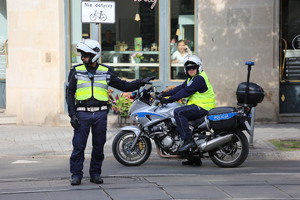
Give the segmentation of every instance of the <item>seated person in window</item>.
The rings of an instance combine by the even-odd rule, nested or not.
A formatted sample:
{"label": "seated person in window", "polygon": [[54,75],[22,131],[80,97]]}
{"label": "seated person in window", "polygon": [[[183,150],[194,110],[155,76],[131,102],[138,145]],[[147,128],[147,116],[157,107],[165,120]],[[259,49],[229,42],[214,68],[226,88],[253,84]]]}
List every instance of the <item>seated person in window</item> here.
{"label": "seated person in window", "polygon": [[172,61],[172,63],[183,63],[184,58],[188,55],[191,55],[192,53],[188,46],[187,46],[185,41],[183,40],[179,40],[177,44],[177,50],[173,53],[171,57]]}
{"label": "seated person in window", "polygon": [[116,43],[117,42],[113,41],[112,36],[112,31],[110,30],[106,30],[105,35],[105,39],[102,43],[101,46],[103,51],[110,51],[114,50],[114,47]]}

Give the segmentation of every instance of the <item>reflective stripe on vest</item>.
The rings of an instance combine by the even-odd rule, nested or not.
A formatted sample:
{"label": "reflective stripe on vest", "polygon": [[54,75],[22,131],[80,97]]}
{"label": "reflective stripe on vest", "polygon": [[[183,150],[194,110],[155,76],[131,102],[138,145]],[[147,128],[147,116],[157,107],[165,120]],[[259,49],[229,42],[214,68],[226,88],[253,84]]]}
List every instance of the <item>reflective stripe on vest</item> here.
{"label": "reflective stripe on vest", "polygon": [[93,81],[89,78],[88,73],[85,66],[81,65],[76,67],[75,66],[77,82],[77,87],[75,95],[76,100],[87,100],[91,98],[92,96],[96,99],[100,101],[108,101],[108,83],[107,79],[111,79],[107,72],[108,68],[99,65],[94,75]]}
{"label": "reflective stripe on vest", "polygon": [[[188,100],[187,106],[188,105],[194,104],[208,111],[211,109],[216,107],[215,96],[212,86],[208,78],[207,74],[203,71],[198,75],[203,77],[206,83],[208,89],[207,91],[203,93],[197,92],[187,98]],[[192,79],[194,78],[190,78],[189,80],[188,78],[187,85]]]}

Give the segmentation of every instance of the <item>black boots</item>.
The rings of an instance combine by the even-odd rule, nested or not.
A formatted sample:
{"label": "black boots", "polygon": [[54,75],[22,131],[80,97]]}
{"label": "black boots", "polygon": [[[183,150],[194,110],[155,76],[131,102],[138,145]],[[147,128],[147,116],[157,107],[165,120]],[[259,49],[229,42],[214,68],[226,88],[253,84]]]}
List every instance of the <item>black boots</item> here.
{"label": "black boots", "polygon": [[183,160],[182,165],[190,165],[201,166],[202,164],[201,158],[197,157],[194,157],[187,160],[188,161],[184,161]]}
{"label": "black boots", "polygon": [[103,179],[101,177],[95,176],[90,178],[90,182],[97,184],[102,184],[103,183]]}
{"label": "black boots", "polygon": [[188,139],[184,140],[183,144],[178,148],[178,152],[182,152],[186,151],[190,148],[192,148],[196,147],[196,145],[193,139]]}
{"label": "black boots", "polygon": [[[179,147],[177,151],[180,153],[184,154],[183,152],[187,151],[188,149],[192,148],[192,149],[197,147],[197,146],[193,139],[191,138],[192,139],[188,139],[184,140],[183,144]],[[187,159],[187,161],[183,161],[182,164],[183,165],[190,165],[201,166],[202,164],[201,158],[199,157],[194,157],[189,156]],[[185,155],[184,157],[186,157]]]}
{"label": "black boots", "polygon": [[71,185],[75,186],[76,185],[80,185],[81,183],[81,179],[77,177],[73,177],[75,178],[72,178],[71,183]]}
{"label": "black boots", "polygon": [[[103,179],[99,176],[92,176],[94,177],[90,177],[90,182],[97,184],[101,184],[103,183]],[[72,178],[71,183],[71,185],[75,186],[76,185],[80,185],[81,183],[81,179],[77,177],[73,177],[75,178]]]}

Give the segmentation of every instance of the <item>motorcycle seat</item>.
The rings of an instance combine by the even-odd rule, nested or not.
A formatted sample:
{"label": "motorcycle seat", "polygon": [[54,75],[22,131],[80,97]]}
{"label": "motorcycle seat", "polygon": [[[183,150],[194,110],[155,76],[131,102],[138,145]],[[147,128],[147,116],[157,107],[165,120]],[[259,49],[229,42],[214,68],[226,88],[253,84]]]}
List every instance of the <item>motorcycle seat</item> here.
{"label": "motorcycle seat", "polygon": [[192,121],[189,121],[189,125],[195,128],[197,127],[205,121],[205,116],[204,116],[200,118]]}

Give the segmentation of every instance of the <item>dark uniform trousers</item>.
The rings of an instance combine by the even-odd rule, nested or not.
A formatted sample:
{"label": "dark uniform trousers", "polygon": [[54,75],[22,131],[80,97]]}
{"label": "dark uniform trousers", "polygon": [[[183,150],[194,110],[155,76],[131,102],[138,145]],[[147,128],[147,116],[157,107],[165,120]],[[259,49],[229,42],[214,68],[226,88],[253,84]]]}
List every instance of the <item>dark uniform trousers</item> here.
{"label": "dark uniform trousers", "polygon": [[85,150],[89,134],[91,127],[92,137],[92,149],[90,167],[89,172],[90,176],[101,176],[101,171],[102,163],[104,159],[104,145],[106,141],[107,121],[107,110],[102,111],[92,112],[87,112],[81,111],[76,114],[80,122],[79,130],[74,130],[74,134],[72,142],[73,146],[73,151],[70,158],[70,171],[72,174],[72,178],[77,177],[81,179],[83,175],[83,165],[85,157],[84,154],[84,150]]}
{"label": "dark uniform trousers", "polygon": [[179,132],[181,139],[185,140],[186,139],[190,139],[192,138],[192,134],[190,129],[189,128],[189,121],[195,120],[200,118],[204,116],[208,113],[208,111],[199,107],[195,105],[185,105],[187,106],[182,106],[174,110],[174,117],[176,122],[177,128]]}

